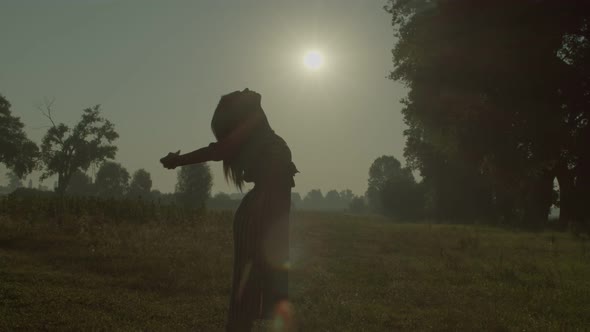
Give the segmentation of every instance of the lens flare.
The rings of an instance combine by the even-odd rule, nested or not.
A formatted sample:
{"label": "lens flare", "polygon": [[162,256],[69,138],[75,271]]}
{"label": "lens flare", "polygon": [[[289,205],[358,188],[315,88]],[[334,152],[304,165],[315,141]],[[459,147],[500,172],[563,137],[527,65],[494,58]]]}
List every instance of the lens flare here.
{"label": "lens flare", "polygon": [[278,303],[275,307],[273,320],[272,327],[274,331],[292,331],[294,328],[294,313],[293,309],[291,305],[288,300],[283,300]]}

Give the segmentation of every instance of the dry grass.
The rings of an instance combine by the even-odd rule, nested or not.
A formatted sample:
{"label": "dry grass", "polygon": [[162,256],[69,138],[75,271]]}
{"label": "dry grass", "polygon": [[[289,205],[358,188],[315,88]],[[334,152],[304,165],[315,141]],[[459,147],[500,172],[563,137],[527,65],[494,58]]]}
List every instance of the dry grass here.
{"label": "dry grass", "polygon": [[[323,214],[306,213],[295,215],[292,220],[291,265],[290,289],[299,331],[486,330],[509,331],[580,330],[590,326],[590,253],[585,252],[588,244],[565,233],[529,233],[474,226],[399,224],[376,218]],[[231,213],[213,213],[200,219],[175,223],[115,224],[88,218],[71,218],[58,226],[48,222],[29,223],[4,219],[0,220],[0,330],[184,330],[223,331],[230,287],[231,259]]]}

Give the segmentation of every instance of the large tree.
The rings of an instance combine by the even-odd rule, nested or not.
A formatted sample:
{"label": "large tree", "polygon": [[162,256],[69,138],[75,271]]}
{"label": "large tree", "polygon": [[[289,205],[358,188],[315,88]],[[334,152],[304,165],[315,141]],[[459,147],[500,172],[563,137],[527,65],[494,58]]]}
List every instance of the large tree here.
{"label": "large tree", "polygon": [[590,211],[587,207],[587,203],[590,199],[590,149],[587,148],[590,141],[590,6],[578,6],[575,11],[569,12],[563,46],[558,55],[564,62],[569,70],[568,85],[562,90],[566,100],[563,120],[569,135],[566,147],[562,153],[564,160],[558,164],[557,173],[560,188],[560,218],[564,221],[575,221],[590,220]]}
{"label": "large tree", "polygon": [[83,110],[80,121],[72,128],[62,123],[56,124],[52,116],[51,103],[48,103],[42,113],[51,121],[51,126],[44,137],[41,146],[41,157],[44,168],[42,180],[57,174],[58,178],[56,191],[61,194],[65,192],[72,176],[77,170],[86,171],[93,164],[97,164],[109,159],[114,159],[117,150],[116,146],[112,144],[119,136],[110,121],[101,116],[100,105]]}
{"label": "large tree", "polygon": [[[413,168],[420,170],[425,182],[431,185],[438,201],[447,197],[446,180],[458,176],[453,191],[466,193],[461,197],[479,197],[478,205],[494,204],[496,211],[505,217],[520,216],[527,224],[546,220],[552,196],[552,185],[558,165],[564,165],[572,132],[565,120],[571,112],[567,98],[573,70],[558,56],[564,45],[564,37],[582,21],[574,16],[578,9],[570,2],[525,0],[516,2],[507,0],[483,2],[464,0],[432,1],[391,0],[387,10],[391,13],[398,41],[393,51],[395,68],[390,77],[405,83],[410,90],[402,113],[408,126],[405,155]],[[481,214],[490,214],[485,207]]]}
{"label": "large tree", "polygon": [[19,117],[13,116],[11,112],[11,104],[4,96],[0,95],[0,163],[5,164],[7,168],[20,178],[29,173],[35,168],[38,155],[38,148],[35,143],[28,139],[23,129],[24,126]]}
{"label": "large tree", "polygon": [[187,208],[204,208],[211,194],[212,182],[212,177],[209,166],[205,163],[182,166],[177,174],[176,195],[177,201],[183,206]]}

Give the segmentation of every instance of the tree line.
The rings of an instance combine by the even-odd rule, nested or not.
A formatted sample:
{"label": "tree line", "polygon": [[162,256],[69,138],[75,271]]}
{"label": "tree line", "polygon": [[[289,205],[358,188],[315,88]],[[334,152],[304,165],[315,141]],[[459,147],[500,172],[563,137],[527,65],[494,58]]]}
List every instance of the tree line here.
{"label": "tree line", "polygon": [[[52,112],[52,102],[48,101],[40,110],[50,124],[40,146],[28,139],[24,130],[24,125],[18,117],[12,115],[10,102],[0,94],[0,163],[4,164],[10,171],[7,175],[9,180],[8,189],[12,190],[22,186],[20,179],[35,170],[41,171],[41,181],[53,176],[58,177],[53,189],[57,195],[90,196],[108,199],[118,199],[129,198],[147,200],[155,200],[165,203],[176,203],[198,209],[203,207],[210,194],[212,179],[208,164],[194,165],[180,168],[177,173],[177,182],[174,194],[164,194],[156,190],[152,190],[152,182],[150,173],[143,169],[136,170],[131,176],[126,168],[119,163],[114,162],[117,150],[115,142],[119,135],[115,130],[114,124],[102,116],[100,105],[84,109],[78,122],[73,126],[55,122]],[[92,165],[98,167],[95,179],[90,178],[87,172]]]}
{"label": "tree line", "polygon": [[[336,212],[341,212],[346,211],[354,213],[367,213],[367,209],[364,196],[357,196],[349,189],[339,191],[335,190],[330,190],[324,195],[320,189],[312,189],[302,197],[300,193],[292,191],[291,198],[292,209],[301,210]],[[208,201],[207,206],[216,209],[237,209],[244,194],[238,193],[229,194],[222,192],[218,192]]]}
{"label": "tree line", "polygon": [[[0,163],[4,164],[11,170],[7,175],[9,183],[5,191],[9,192],[23,186],[20,179],[34,170],[42,171],[41,181],[53,176],[58,176],[53,189],[57,195],[96,197],[106,199],[135,199],[149,201],[156,201],[163,204],[178,204],[184,207],[199,209],[207,206],[214,209],[236,209],[244,194],[239,193],[229,194],[219,192],[211,198],[212,176],[208,164],[200,164],[181,167],[177,173],[177,181],[174,193],[163,193],[152,189],[152,181],[150,173],[143,169],[136,170],[132,175],[123,165],[114,161],[118,149],[114,143],[119,136],[113,123],[102,116],[100,104],[83,110],[80,120],[73,126],[55,122],[52,113],[52,102],[46,102],[40,111],[48,120],[50,125],[39,147],[27,138],[21,120],[11,114],[11,106],[7,99],[0,94],[0,130],[4,134],[0,140]],[[319,188],[309,191],[303,198],[299,193],[293,193],[292,200],[294,209],[326,211],[340,211],[351,210],[358,213],[366,211],[363,197],[356,197],[351,190],[330,190],[324,195]],[[92,165],[98,167],[94,179],[86,173]]]}

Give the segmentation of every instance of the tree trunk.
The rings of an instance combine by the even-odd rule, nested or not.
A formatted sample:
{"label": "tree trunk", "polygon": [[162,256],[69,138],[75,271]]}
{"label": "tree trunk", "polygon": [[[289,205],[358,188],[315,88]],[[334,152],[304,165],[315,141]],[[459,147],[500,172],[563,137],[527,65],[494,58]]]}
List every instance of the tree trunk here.
{"label": "tree trunk", "polygon": [[560,167],[556,170],[556,176],[559,184],[560,194],[560,213],[559,220],[560,224],[564,226],[573,221],[577,220],[576,196],[574,182],[574,174],[564,166]]}
{"label": "tree trunk", "polygon": [[586,160],[588,163],[581,162],[576,173],[576,179],[575,177],[574,187],[575,197],[572,198],[575,202],[575,216],[577,222],[583,222],[590,230],[590,208],[587,207],[590,203],[590,161]]}
{"label": "tree trunk", "polygon": [[66,178],[64,174],[62,173],[58,173],[58,184],[56,189],[55,190],[58,195],[63,196],[67,187]]}
{"label": "tree trunk", "polygon": [[523,221],[526,226],[536,228],[541,227],[546,224],[552,202],[553,178],[553,173],[549,172],[547,172],[535,177],[531,177],[528,184],[524,204],[524,210]]}

